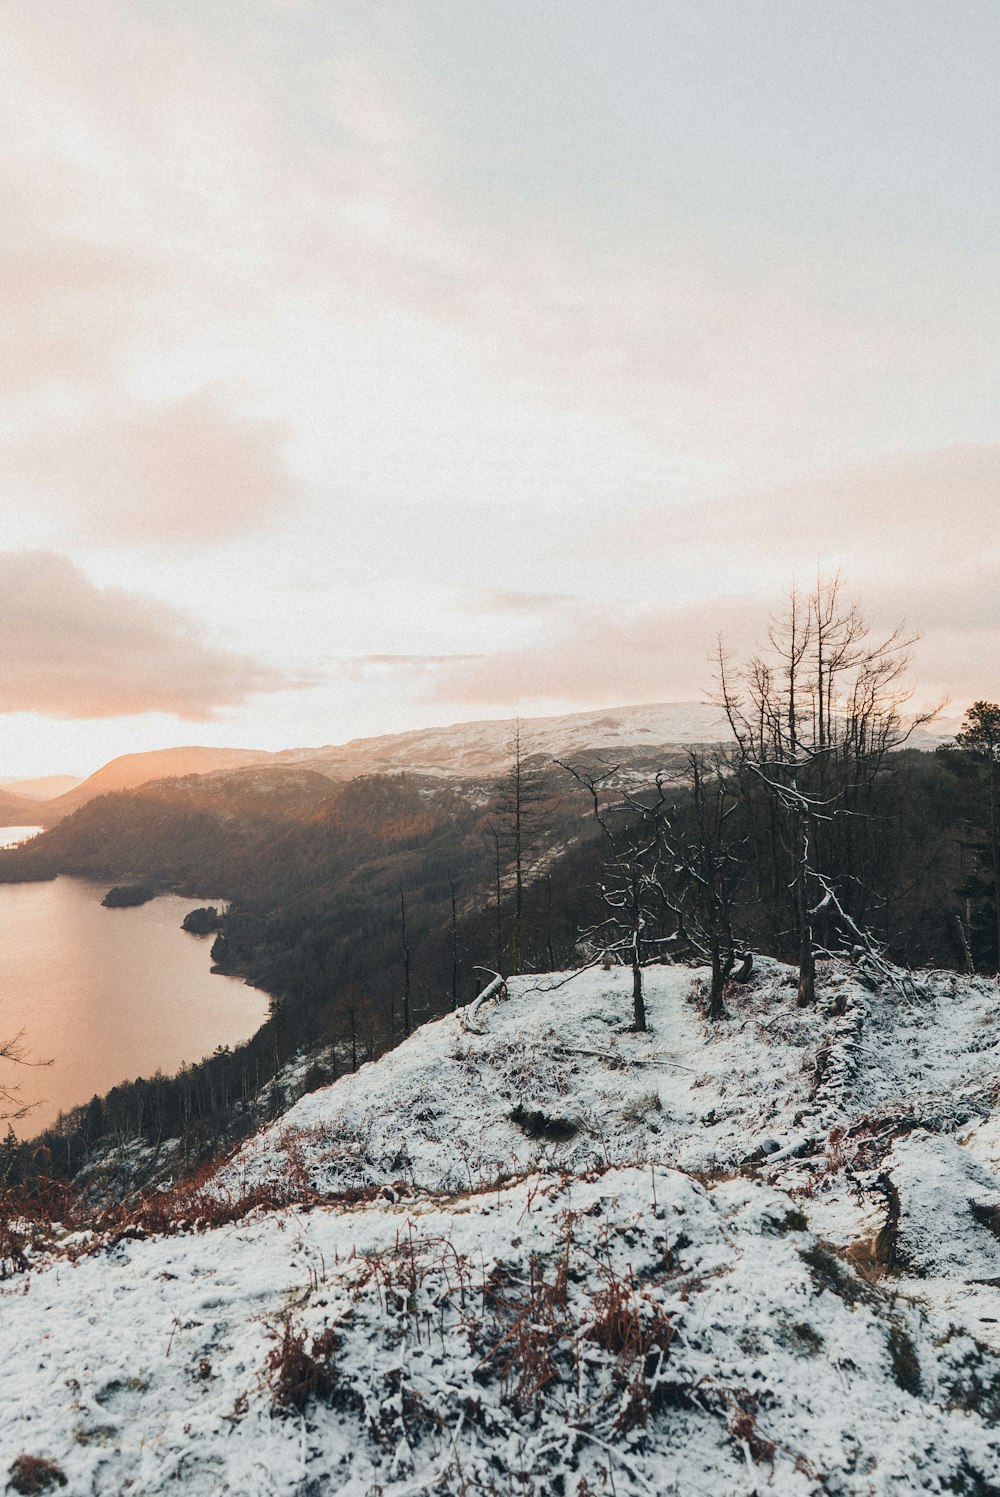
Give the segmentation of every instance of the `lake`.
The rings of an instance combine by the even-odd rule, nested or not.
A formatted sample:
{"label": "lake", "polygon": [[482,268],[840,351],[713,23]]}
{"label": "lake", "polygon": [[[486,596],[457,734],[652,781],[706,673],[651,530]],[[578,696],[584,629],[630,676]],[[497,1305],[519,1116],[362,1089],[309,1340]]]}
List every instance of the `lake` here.
{"label": "lake", "polygon": [[44,829],[38,826],[15,826],[13,827],[0,827],[0,849],[13,846],[30,838]]}
{"label": "lake", "polygon": [[23,1030],[23,1045],[31,1059],[53,1063],[37,1069],[0,1062],[0,1084],[18,1088],[20,1101],[39,1103],[15,1128],[22,1138],[35,1135],[63,1112],[124,1081],[160,1070],[167,1075],[220,1047],[248,1040],[268,1015],[268,996],[235,978],[210,973],[212,937],[196,937],[179,929],[185,913],[201,904],[220,904],[218,900],[163,895],[135,909],[105,909],[99,903],[111,884],[64,876],[47,883],[0,885],[0,1042]]}

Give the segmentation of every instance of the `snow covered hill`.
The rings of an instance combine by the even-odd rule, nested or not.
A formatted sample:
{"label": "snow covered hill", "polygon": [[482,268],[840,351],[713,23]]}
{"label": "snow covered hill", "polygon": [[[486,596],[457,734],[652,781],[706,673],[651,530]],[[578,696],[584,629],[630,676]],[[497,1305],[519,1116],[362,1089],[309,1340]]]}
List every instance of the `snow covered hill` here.
{"label": "snow covered hill", "polygon": [[[274,755],[275,763],[302,763],[336,779],[365,774],[405,772],[475,778],[496,777],[510,768],[515,719],[474,721],[364,739],[318,749],[292,749]],[[689,744],[718,742],[728,737],[728,727],[722,710],[705,703],[666,703],[618,708],[520,720],[521,744],[525,757],[566,758],[601,754],[613,758],[675,750]]]}
{"label": "snow covered hill", "polygon": [[939,973],[920,978],[911,998],[868,991],[845,965],[823,968],[819,1012],[797,1010],[792,973],[763,961],[749,986],[732,991],[730,1019],[714,1027],[703,1018],[704,974],[681,968],[649,969],[649,1034],[629,1032],[630,976],[619,970],[513,980],[508,999],[431,1023],[381,1061],[305,1097],[197,1188],[166,1195],[112,1231],[40,1230],[33,1248],[0,1233],[10,1275],[0,1286],[0,1468],[24,1492],[35,1460],[71,1493],[402,1494],[712,1494],[988,1494],[1000,1492],[1000,1142],[998,985]]}

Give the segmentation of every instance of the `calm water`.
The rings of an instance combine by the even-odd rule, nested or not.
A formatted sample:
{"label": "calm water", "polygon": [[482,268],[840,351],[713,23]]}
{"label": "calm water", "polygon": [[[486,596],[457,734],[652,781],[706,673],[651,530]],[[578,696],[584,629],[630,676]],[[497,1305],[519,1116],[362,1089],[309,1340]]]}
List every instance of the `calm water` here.
{"label": "calm water", "polygon": [[0,1041],[24,1029],[24,1045],[34,1059],[54,1062],[38,1070],[1,1063],[0,1082],[19,1087],[21,1100],[40,1103],[16,1128],[22,1136],[33,1136],[63,1111],[123,1081],[160,1070],[167,1074],[212,1052],[218,1045],[234,1045],[250,1037],[267,1016],[268,997],[238,979],[210,974],[212,937],[195,937],[179,929],[183,916],[198,904],[219,902],[163,895],[136,909],[105,909],[99,903],[110,884],[62,876],[52,882],[0,886]]}

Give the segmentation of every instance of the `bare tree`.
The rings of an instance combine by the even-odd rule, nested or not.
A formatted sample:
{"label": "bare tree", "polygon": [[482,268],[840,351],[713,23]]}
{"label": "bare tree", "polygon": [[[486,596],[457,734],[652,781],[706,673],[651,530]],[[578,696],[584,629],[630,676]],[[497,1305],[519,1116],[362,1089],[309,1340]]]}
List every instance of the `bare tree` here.
{"label": "bare tree", "polygon": [[791,912],[799,970],[798,1000],[803,1006],[815,1002],[815,954],[845,944],[879,964],[882,950],[867,929],[866,916],[873,892],[867,887],[859,826],[870,813],[874,786],[889,753],[903,745],[916,725],[931,718],[932,712],[904,723],[902,711],[910,696],[902,681],[915,639],[900,626],[885,637],[875,637],[860,610],[843,598],[839,577],[823,583],[804,601],[793,588],[782,612],[770,621],[766,649],[738,665],[719,643],[717,674],[718,696],[734,736],[743,783],[763,794],[771,823],[776,888],[780,881],[779,864],[790,869]]}
{"label": "bare tree", "polygon": [[[17,1086],[0,1085],[0,1121],[13,1122],[24,1118],[37,1103],[22,1103]],[[33,1061],[29,1059],[24,1046],[24,1031],[22,1030],[10,1040],[0,1042],[0,1060],[9,1062],[15,1065],[38,1067],[51,1065],[51,1061]]]}
{"label": "bare tree", "polygon": [[450,882],[450,897],[451,917],[450,934],[451,956],[451,1006],[453,1012],[458,1006],[459,966],[459,946],[457,912],[456,887],[454,878]]}
{"label": "bare tree", "polygon": [[724,1017],[724,987],[740,963],[738,980],[747,980],[752,966],[752,956],[734,932],[734,892],[743,867],[743,837],[730,829],[741,805],[738,785],[726,759],[719,753],[709,763],[695,750],[688,754],[687,784],[690,797],[689,830],[679,830],[681,817],[661,817],[662,836],[669,855],[665,897],[676,918],[678,951],[687,948],[711,966],[711,978],[708,1016],[715,1021]]}
{"label": "bare tree", "polygon": [[[511,764],[499,786],[494,820],[489,829],[494,838],[499,870],[501,845],[506,846],[509,884],[511,890],[510,969],[515,976],[523,970],[525,945],[525,889],[533,859],[537,849],[546,815],[546,799],[540,771],[528,761],[519,717],[515,722],[510,746]],[[498,959],[501,943],[498,939]]]}
{"label": "bare tree", "polygon": [[500,829],[495,822],[489,822],[488,831],[493,843],[494,898],[496,969],[501,971],[503,954],[502,899],[502,879],[501,834]]}
{"label": "bare tree", "polygon": [[[633,982],[633,1027],[640,1032],[647,1029],[642,968],[654,959],[662,959],[666,945],[676,937],[659,935],[667,908],[664,892],[666,846],[663,833],[668,804],[663,775],[657,775],[650,803],[627,791],[612,801],[606,793],[619,768],[612,765],[598,775],[558,761],[590,795],[593,813],[603,834],[608,856],[601,869],[600,893],[608,916],[581,934],[603,955],[631,966]],[[611,826],[615,817],[621,824],[619,830]]]}
{"label": "bare tree", "polygon": [[403,1028],[405,1037],[409,1037],[411,1030],[411,992],[410,969],[410,950],[407,933],[405,893],[401,888],[400,893],[400,928],[401,950],[403,965]]}

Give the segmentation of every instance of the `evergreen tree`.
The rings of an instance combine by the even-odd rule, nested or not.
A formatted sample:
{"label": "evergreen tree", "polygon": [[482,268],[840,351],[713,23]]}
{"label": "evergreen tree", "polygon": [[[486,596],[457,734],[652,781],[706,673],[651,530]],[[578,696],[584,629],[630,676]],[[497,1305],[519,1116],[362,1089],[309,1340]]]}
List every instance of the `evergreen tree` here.
{"label": "evergreen tree", "polygon": [[990,964],[996,969],[1000,966],[1000,704],[979,700],[966,711],[962,730],[956,737],[957,750],[981,768],[982,798],[976,824],[976,838],[969,844],[976,860],[959,893],[978,905],[976,924],[984,937]]}

